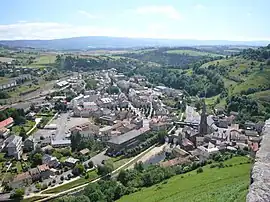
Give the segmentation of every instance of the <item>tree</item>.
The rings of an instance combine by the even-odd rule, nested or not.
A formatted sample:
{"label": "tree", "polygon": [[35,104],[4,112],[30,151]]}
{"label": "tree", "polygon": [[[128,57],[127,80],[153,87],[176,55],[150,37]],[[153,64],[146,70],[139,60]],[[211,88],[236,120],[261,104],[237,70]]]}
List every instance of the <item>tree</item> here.
{"label": "tree", "polygon": [[60,179],[62,182],[64,180],[64,176],[61,176]]}
{"label": "tree", "polygon": [[33,160],[33,166],[41,165],[42,163],[42,154],[40,153],[36,153],[35,155],[34,153]]}
{"label": "tree", "polygon": [[26,138],[27,136],[27,135],[25,130],[23,126],[20,128],[20,131],[19,136],[22,137],[23,142]]}
{"label": "tree", "polygon": [[114,169],[113,162],[111,160],[107,160],[107,162],[106,160],[103,166],[99,165],[98,168],[98,174],[101,175],[105,175],[111,173]]}
{"label": "tree", "polygon": [[90,169],[93,168],[94,164],[91,160],[90,162],[89,160],[88,165]]}
{"label": "tree", "polygon": [[134,169],[140,172],[143,172],[144,169],[143,164],[140,160],[139,162],[136,162],[134,166]]}
{"label": "tree", "polygon": [[78,146],[81,142],[82,140],[81,135],[78,131],[77,133],[71,135],[71,147],[72,151],[77,151],[78,147]]}
{"label": "tree", "polygon": [[25,190],[22,188],[18,188],[20,189],[15,189],[14,191],[10,196],[11,199],[22,199],[25,193]]}
{"label": "tree", "polygon": [[85,171],[85,169],[83,165],[79,163],[80,164],[78,164],[73,168],[72,173],[75,175],[80,175],[84,173]]}
{"label": "tree", "polygon": [[201,167],[197,169],[197,174],[204,172],[203,171],[202,167]]}

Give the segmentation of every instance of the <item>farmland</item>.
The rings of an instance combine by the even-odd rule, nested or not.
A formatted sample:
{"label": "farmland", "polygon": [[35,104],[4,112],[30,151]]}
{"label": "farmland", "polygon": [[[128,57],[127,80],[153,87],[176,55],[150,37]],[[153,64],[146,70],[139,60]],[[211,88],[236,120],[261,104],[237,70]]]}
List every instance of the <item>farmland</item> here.
{"label": "farmland", "polygon": [[250,164],[248,162],[246,157],[235,157],[223,163],[229,167],[219,168],[211,168],[208,166],[203,167],[203,173],[198,174],[194,171],[181,175],[176,176],[164,182],[148,188],[144,188],[140,191],[123,197],[117,201],[122,202],[127,201],[131,202],[144,201],[150,202],[159,201],[167,202],[176,201],[209,201],[207,202],[215,201],[244,201],[248,190],[249,180]]}
{"label": "farmland", "polygon": [[223,56],[218,54],[213,53],[200,51],[190,50],[184,50],[180,49],[182,50],[170,50],[166,51],[166,53],[177,54],[185,54],[191,56],[212,56],[210,57]]}

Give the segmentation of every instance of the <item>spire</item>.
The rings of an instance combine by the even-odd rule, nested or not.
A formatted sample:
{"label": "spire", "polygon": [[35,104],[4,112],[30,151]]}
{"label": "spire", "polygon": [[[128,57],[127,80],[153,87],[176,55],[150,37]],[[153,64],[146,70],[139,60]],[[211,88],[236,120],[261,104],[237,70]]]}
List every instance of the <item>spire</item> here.
{"label": "spire", "polygon": [[203,104],[202,109],[201,117],[200,122],[199,131],[201,135],[206,135],[207,133],[207,121],[206,108],[205,101],[206,100],[202,99]]}

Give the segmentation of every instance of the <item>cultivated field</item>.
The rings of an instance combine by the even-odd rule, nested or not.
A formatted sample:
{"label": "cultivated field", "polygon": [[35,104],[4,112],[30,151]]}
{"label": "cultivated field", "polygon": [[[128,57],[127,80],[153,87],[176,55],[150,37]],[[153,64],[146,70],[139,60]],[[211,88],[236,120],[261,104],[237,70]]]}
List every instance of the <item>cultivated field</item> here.
{"label": "cultivated field", "polygon": [[233,201],[244,202],[248,190],[250,170],[251,166],[246,157],[235,157],[225,162],[224,165],[230,165],[233,167],[217,168],[212,168],[208,165],[203,168],[203,173],[198,174],[194,171],[181,175],[176,176],[162,183],[147,188],[143,188],[141,191],[122,197],[118,202],[156,202],[156,201],[163,202],[183,201],[188,202],[199,202],[203,201],[212,202],[224,202]]}
{"label": "cultivated field", "polygon": [[213,53],[200,51],[190,50],[169,50],[165,52],[168,52],[166,53],[177,54],[184,54],[192,56],[209,56],[213,57],[218,56],[223,56],[218,54]]}

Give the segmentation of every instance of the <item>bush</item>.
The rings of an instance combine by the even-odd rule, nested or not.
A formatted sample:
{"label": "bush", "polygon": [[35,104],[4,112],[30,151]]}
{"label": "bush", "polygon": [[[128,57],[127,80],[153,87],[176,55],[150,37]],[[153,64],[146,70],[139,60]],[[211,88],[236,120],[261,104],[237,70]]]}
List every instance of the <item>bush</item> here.
{"label": "bush", "polygon": [[64,176],[61,176],[60,179],[62,182],[64,180]]}
{"label": "bush", "polygon": [[56,183],[56,182],[55,178],[52,182],[52,183]]}
{"label": "bush", "polygon": [[224,164],[223,163],[219,163],[218,166],[218,168],[224,168]]}
{"label": "bush", "polygon": [[217,166],[215,164],[211,164],[210,167],[211,168],[215,168]]}
{"label": "bush", "polygon": [[15,189],[14,191],[10,196],[11,199],[19,199],[17,198],[22,199],[25,193],[25,190],[21,188],[22,189]]}
{"label": "bush", "polygon": [[90,161],[89,160],[88,165],[90,169],[94,167],[94,165],[92,161]]}
{"label": "bush", "polygon": [[197,174],[204,172],[203,171],[203,169],[201,167],[197,169]]}

